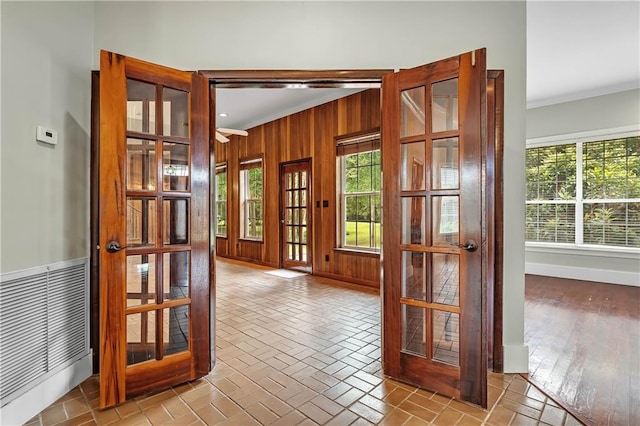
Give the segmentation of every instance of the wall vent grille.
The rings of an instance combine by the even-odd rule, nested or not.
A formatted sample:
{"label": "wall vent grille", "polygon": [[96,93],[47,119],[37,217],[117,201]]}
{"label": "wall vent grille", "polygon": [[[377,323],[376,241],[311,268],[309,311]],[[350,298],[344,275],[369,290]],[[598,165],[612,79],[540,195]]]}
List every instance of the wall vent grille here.
{"label": "wall vent grille", "polygon": [[1,407],[43,381],[49,373],[68,365],[89,353],[88,318],[88,263],[86,258],[0,275],[0,370],[0,405]]}

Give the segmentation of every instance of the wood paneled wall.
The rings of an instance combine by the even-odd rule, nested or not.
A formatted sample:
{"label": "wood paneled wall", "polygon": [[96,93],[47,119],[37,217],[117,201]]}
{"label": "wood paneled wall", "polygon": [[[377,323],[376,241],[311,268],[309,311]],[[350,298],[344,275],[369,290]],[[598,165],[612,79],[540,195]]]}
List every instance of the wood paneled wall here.
{"label": "wood paneled wall", "polygon": [[[311,243],[313,274],[342,280],[377,288],[380,284],[380,263],[378,255],[355,253],[336,249],[336,174],[335,137],[375,129],[380,126],[380,89],[369,89],[362,92],[343,98],[249,129],[247,137],[232,136],[227,144],[215,143],[215,156],[217,164],[226,163],[228,184],[228,238],[217,238],[217,255],[249,261],[275,267],[280,267],[279,179],[280,167],[283,163],[310,158],[312,167],[312,201],[313,209],[311,213],[312,239]],[[264,207],[263,242],[256,242],[239,239],[239,161],[244,158],[257,156],[263,157]],[[328,207],[322,207],[324,201],[328,201]]]}

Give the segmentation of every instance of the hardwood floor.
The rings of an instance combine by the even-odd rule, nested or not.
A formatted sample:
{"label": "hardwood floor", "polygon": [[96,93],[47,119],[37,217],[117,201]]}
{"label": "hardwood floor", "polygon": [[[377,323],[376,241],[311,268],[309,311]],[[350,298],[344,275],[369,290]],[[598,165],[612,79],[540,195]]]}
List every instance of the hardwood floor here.
{"label": "hardwood floor", "polygon": [[525,325],[525,342],[530,349],[529,379],[588,424],[599,425],[640,425],[640,287],[633,287],[528,275],[526,279]]}

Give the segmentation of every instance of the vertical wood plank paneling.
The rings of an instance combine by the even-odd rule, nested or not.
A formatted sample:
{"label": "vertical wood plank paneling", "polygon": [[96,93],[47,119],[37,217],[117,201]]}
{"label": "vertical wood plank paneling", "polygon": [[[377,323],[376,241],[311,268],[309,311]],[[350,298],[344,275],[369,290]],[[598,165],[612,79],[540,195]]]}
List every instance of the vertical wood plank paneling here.
{"label": "vertical wood plank paneling", "polygon": [[[314,186],[314,197],[312,201],[312,209],[315,214],[314,227],[314,271],[327,273],[332,262],[335,230],[335,221],[336,213],[322,207],[322,200],[328,200],[335,211],[335,166],[335,149],[333,145],[333,138],[335,134],[337,110],[336,101],[319,106],[314,109],[314,156],[318,161],[313,162]],[[329,256],[329,261],[325,261],[325,256]]]}
{"label": "vertical wood plank paneling", "polygon": [[348,120],[347,115],[347,105],[348,103],[346,98],[342,98],[338,100],[337,99],[338,117],[336,133],[339,135],[348,134],[347,123]]}
{"label": "vertical wood plank paneling", "polygon": [[278,122],[273,122],[260,126],[263,137],[264,167],[265,176],[264,181],[265,185],[264,190],[264,216],[263,221],[265,232],[263,261],[268,264],[279,266],[280,262],[280,249],[279,245],[280,231],[279,202],[279,167],[280,145],[278,141],[280,137]]}
{"label": "vertical wood plank paneling", "polygon": [[[232,165],[228,157],[229,147],[229,143],[221,143],[215,139],[214,130],[215,132],[215,125],[211,130],[211,138],[213,141],[214,156],[216,164],[220,164],[227,163],[227,173],[228,185],[230,185],[229,180],[233,170],[231,169]],[[227,232],[227,238],[217,237],[216,240],[216,254],[220,256],[229,256],[229,239],[231,235],[231,231],[228,227]],[[231,200],[227,199],[227,216],[229,217],[231,214],[230,208],[231,204]],[[213,121],[216,116],[211,116]],[[230,188],[227,193],[230,194]],[[215,92],[215,89],[211,91]],[[215,108],[214,104],[213,108]]]}
{"label": "vertical wood plank paneling", "polygon": [[311,133],[313,122],[313,118],[312,109],[308,109],[291,116],[290,125],[289,136],[290,156],[286,161],[294,161],[310,157],[311,155]]}
{"label": "vertical wood plank paneling", "polygon": [[360,127],[361,121],[361,112],[362,92],[346,98],[346,114],[347,118],[346,127],[346,133],[353,133],[358,131]]}
{"label": "vertical wood plank paneling", "polygon": [[239,159],[241,143],[241,137],[233,135],[229,137],[227,156],[228,176],[227,174],[228,189],[227,187],[228,199],[228,250],[230,257],[238,257],[239,221]]}
{"label": "vertical wood plank paneling", "polygon": [[223,163],[227,161],[228,160],[227,155],[229,144],[227,143],[224,144],[219,142],[220,141],[215,140],[214,145],[214,149],[216,161],[217,164]]}
{"label": "vertical wood plank paneling", "polygon": [[[350,133],[365,131],[380,126],[380,89],[371,89],[297,113],[248,130],[249,137],[231,136],[228,144],[216,144],[216,155],[218,163],[226,160],[228,175],[228,236],[226,243],[218,239],[218,255],[247,260],[274,267],[280,267],[280,203],[279,173],[281,163],[310,158],[312,162],[312,254],[314,274],[347,280],[356,283],[378,288],[380,279],[379,257],[334,251],[336,243],[336,202],[335,137]],[[264,179],[264,242],[239,241],[239,158],[263,155]],[[322,200],[329,201],[329,207],[322,207]],[[330,261],[324,261],[327,254]],[[318,201],[321,207],[315,207]]]}
{"label": "vertical wood plank paneling", "polygon": [[218,237],[216,239],[216,255],[220,256],[227,257],[229,256],[228,247],[229,246],[228,242],[228,238],[224,238]]}

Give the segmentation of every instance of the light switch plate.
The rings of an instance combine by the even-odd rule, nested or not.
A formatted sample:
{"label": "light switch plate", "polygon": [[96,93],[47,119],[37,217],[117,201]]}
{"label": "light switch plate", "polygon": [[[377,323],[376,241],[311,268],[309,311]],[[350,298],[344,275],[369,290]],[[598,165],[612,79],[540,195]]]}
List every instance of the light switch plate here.
{"label": "light switch plate", "polygon": [[45,143],[54,145],[57,144],[57,131],[50,129],[44,127],[39,125],[36,132],[36,140]]}

